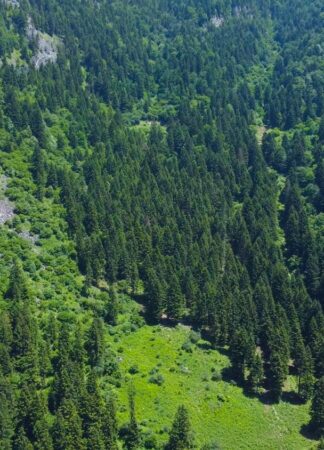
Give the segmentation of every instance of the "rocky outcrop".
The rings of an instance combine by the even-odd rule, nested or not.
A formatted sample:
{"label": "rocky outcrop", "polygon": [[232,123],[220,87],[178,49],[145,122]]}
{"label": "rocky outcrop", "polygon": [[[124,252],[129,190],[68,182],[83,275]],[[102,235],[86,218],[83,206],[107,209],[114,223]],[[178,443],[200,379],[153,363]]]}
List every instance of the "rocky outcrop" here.
{"label": "rocky outcrop", "polygon": [[2,225],[9,221],[15,216],[14,209],[14,204],[6,197],[5,192],[7,188],[7,177],[4,175],[0,175],[0,225]]}
{"label": "rocky outcrop", "polygon": [[60,43],[60,39],[55,36],[51,36],[36,29],[33,23],[31,18],[29,16],[27,25],[26,32],[28,39],[36,41],[37,50],[35,54],[32,59],[32,63],[37,70],[43,66],[50,63],[54,63],[57,61],[58,49]]}

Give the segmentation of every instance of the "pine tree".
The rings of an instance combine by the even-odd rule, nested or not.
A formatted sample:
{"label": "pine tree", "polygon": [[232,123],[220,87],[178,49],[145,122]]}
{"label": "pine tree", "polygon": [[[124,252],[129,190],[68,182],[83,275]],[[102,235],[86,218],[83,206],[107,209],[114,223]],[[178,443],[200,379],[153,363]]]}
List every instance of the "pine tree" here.
{"label": "pine tree", "polygon": [[88,353],[89,362],[92,367],[100,365],[102,361],[104,350],[104,337],[103,324],[102,319],[94,318],[91,326],[88,332],[86,344],[86,348]]}
{"label": "pine tree", "polygon": [[101,430],[101,418],[103,405],[98,386],[97,377],[94,371],[91,371],[89,375],[87,380],[86,389],[83,395],[81,412],[80,413],[83,420],[83,426],[84,436],[89,439],[93,440],[93,442],[97,442],[97,446],[101,442],[103,445],[103,438]]}
{"label": "pine tree", "polygon": [[129,402],[130,420],[127,428],[127,432],[125,438],[125,445],[128,450],[132,450],[137,448],[140,442],[140,433],[137,422],[135,408],[135,389],[132,383],[129,388],[128,395]]}
{"label": "pine tree", "polygon": [[167,450],[186,450],[194,448],[194,441],[188,412],[185,406],[181,405],[178,409],[174,419],[170,433],[169,439],[168,443],[166,447]]}
{"label": "pine tree", "polygon": [[311,424],[319,436],[324,436],[324,376],[322,376],[317,382],[315,386],[314,396],[312,401],[311,410]]}
{"label": "pine tree", "polygon": [[324,144],[324,115],[322,115],[319,127],[318,135],[318,139],[320,144]]}
{"label": "pine tree", "polygon": [[244,328],[239,328],[234,334],[230,346],[230,357],[232,365],[233,370],[235,375],[240,382],[244,382],[245,378],[245,370],[248,365],[253,361],[254,350],[254,346],[252,338]]}
{"label": "pine tree", "polygon": [[12,440],[14,433],[14,399],[13,395],[12,388],[9,382],[3,375],[0,370],[0,448],[3,450],[12,450]]}
{"label": "pine tree", "polygon": [[34,106],[31,114],[30,125],[32,131],[34,135],[37,139],[41,148],[45,148],[47,143],[46,136],[45,127],[41,112],[41,111],[38,105],[37,105],[35,106]]}
{"label": "pine tree", "polygon": [[256,353],[253,358],[252,362],[250,365],[250,371],[248,377],[248,383],[252,391],[258,392],[260,386],[261,386],[263,379],[264,375],[262,358],[261,358],[260,354]]}
{"label": "pine tree", "polygon": [[21,263],[16,259],[14,259],[10,274],[9,282],[9,286],[6,294],[6,298],[14,300],[18,302],[21,301],[25,301],[29,299],[27,283],[25,275],[23,271]]}
{"label": "pine tree", "polygon": [[105,402],[105,405],[103,410],[102,423],[102,430],[104,438],[105,446],[105,450],[117,450],[118,447],[117,442],[118,432],[116,416],[116,408],[114,400],[111,394]]}
{"label": "pine tree", "polygon": [[30,441],[27,437],[25,431],[23,427],[21,427],[17,429],[13,443],[13,450],[34,450],[34,447]]}
{"label": "pine tree", "polygon": [[82,423],[74,403],[71,399],[64,399],[56,415],[56,416],[53,428],[53,437],[55,450],[86,450],[85,442],[82,436]]}
{"label": "pine tree", "polygon": [[12,365],[9,352],[7,346],[1,343],[0,344],[0,373],[4,375],[5,376],[9,376],[12,372]]}
{"label": "pine tree", "polygon": [[271,352],[269,361],[268,378],[269,385],[274,401],[279,401],[281,396],[284,383],[288,375],[288,367],[287,363],[280,353],[276,350]]}
{"label": "pine tree", "polygon": [[168,317],[175,320],[179,320],[183,317],[184,313],[185,304],[185,300],[183,295],[181,289],[177,276],[173,273],[170,277],[170,279],[168,283],[169,287],[167,297],[167,313]]}
{"label": "pine tree", "polygon": [[299,386],[299,395],[303,402],[306,402],[312,398],[314,390],[315,378],[311,370],[307,370],[301,377],[300,379]]}
{"label": "pine tree", "polygon": [[118,300],[116,292],[112,289],[109,293],[110,294],[104,293],[102,293],[100,297],[104,304],[104,318],[105,322],[111,325],[115,325],[117,324],[118,312]]}
{"label": "pine tree", "polygon": [[147,300],[147,314],[150,319],[155,323],[159,321],[162,314],[163,306],[165,303],[165,293],[163,287],[158,278],[154,269],[150,269],[146,275],[145,289]]}
{"label": "pine tree", "polygon": [[34,181],[35,181],[37,189],[36,193],[39,200],[43,200],[46,182],[45,160],[44,151],[37,144],[32,157],[33,173]]}
{"label": "pine tree", "polygon": [[53,445],[47,422],[46,423],[45,416],[37,421],[36,422],[34,426],[33,432],[35,441],[34,446],[35,450],[53,450]]}

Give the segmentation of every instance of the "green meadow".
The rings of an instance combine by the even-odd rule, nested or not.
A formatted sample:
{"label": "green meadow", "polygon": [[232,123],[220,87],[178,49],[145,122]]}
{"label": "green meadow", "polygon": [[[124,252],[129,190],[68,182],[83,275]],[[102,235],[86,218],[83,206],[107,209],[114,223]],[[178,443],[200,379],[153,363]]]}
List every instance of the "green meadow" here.
{"label": "green meadow", "polygon": [[[225,376],[230,363],[225,350],[218,351],[212,348],[209,343],[201,339],[196,342],[197,336],[190,328],[182,325],[174,327],[142,325],[133,332],[127,325],[129,319],[121,315],[119,325],[112,329],[112,334],[109,338],[109,343],[118,356],[121,378],[120,387],[115,388],[119,404],[119,417],[120,425],[128,421],[128,402],[127,397],[129,384],[133,383],[136,390],[136,406],[137,418],[145,435],[156,434],[159,443],[166,441],[173,417],[178,406],[180,398],[190,412],[191,420],[198,447],[211,443],[217,443],[219,448],[227,450],[244,449],[278,449],[297,450],[314,448],[315,444],[302,435],[300,428],[309,421],[309,405],[297,405],[284,401],[277,404],[268,404],[244,394],[243,389]],[[296,389],[293,378],[288,378],[286,392]]]}

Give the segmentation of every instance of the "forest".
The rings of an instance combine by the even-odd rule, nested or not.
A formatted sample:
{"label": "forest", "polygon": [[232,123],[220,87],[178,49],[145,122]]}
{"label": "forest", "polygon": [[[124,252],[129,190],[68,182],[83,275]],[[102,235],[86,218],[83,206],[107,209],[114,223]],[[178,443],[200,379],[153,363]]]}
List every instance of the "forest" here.
{"label": "forest", "polygon": [[0,450],[153,450],[324,449],[324,8],[323,1],[279,0],[0,0]]}

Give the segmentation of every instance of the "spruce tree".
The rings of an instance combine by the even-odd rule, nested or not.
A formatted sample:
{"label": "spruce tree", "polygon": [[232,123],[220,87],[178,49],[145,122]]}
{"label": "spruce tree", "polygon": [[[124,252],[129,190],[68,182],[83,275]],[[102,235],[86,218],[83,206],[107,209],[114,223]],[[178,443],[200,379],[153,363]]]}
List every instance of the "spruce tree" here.
{"label": "spruce tree", "polygon": [[245,378],[245,370],[252,361],[253,360],[254,348],[253,340],[247,331],[243,328],[239,328],[234,334],[230,346],[230,357],[234,374],[240,382],[244,382]]}
{"label": "spruce tree", "polygon": [[4,450],[12,450],[12,441],[14,434],[14,421],[15,407],[13,394],[11,386],[8,379],[4,377],[0,369],[0,448]]}
{"label": "spruce tree", "polygon": [[105,450],[117,450],[118,446],[117,443],[118,431],[116,415],[116,407],[115,402],[111,394],[110,394],[108,398],[106,399],[104,409],[103,407],[102,424],[102,430],[104,438],[105,446]]}
{"label": "spruce tree", "polygon": [[268,378],[269,387],[274,400],[279,401],[281,396],[284,383],[288,375],[288,366],[287,362],[283,356],[276,350],[272,350],[269,361]]}
{"label": "spruce tree", "polygon": [[181,405],[178,409],[175,416],[170,433],[168,442],[166,448],[168,450],[186,450],[194,448],[194,441],[188,412],[185,406]]}
{"label": "spruce tree", "polygon": [[86,446],[82,434],[82,423],[73,400],[64,399],[56,415],[53,430],[54,450],[86,450]]}
{"label": "spruce tree", "polygon": [[125,445],[128,450],[136,449],[139,445],[140,441],[140,432],[138,426],[136,417],[135,404],[135,394],[136,396],[135,388],[133,384],[129,386],[128,396],[129,404],[130,420],[127,428],[127,432],[125,438]]}
{"label": "spruce tree", "polygon": [[94,318],[91,326],[88,332],[86,344],[85,344],[88,354],[89,359],[89,363],[92,367],[99,366],[102,362],[103,355],[104,351],[104,338],[103,323],[102,319]]}
{"label": "spruce tree", "polygon": [[324,436],[324,376],[322,376],[317,382],[315,386],[314,396],[312,401],[311,410],[311,424],[315,431],[319,436]]}
{"label": "spruce tree", "polygon": [[165,302],[165,293],[163,289],[163,285],[160,282],[158,278],[154,269],[150,269],[146,275],[145,289],[147,301],[147,315],[152,321],[156,323],[160,320]]}
{"label": "spruce tree", "polygon": [[185,301],[184,297],[182,293],[179,281],[176,275],[173,273],[170,277],[168,284],[169,288],[167,294],[167,314],[169,318],[176,320],[180,320],[184,315]]}
{"label": "spruce tree", "polygon": [[28,291],[27,282],[21,263],[18,259],[14,259],[13,264],[11,268],[9,281],[9,285],[8,289],[6,293],[6,298],[14,300],[18,302],[21,301],[25,301],[29,299],[29,295]]}
{"label": "spruce tree", "polygon": [[257,352],[254,356],[252,361],[250,365],[250,371],[248,377],[248,382],[249,386],[252,390],[253,391],[258,392],[260,386],[261,386],[263,379],[264,375],[263,366],[263,362],[261,356]]}
{"label": "spruce tree", "polygon": [[37,197],[39,200],[43,200],[44,195],[46,180],[45,160],[44,151],[36,144],[32,159],[33,171],[33,175],[36,185],[37,190],[36,191]]}

